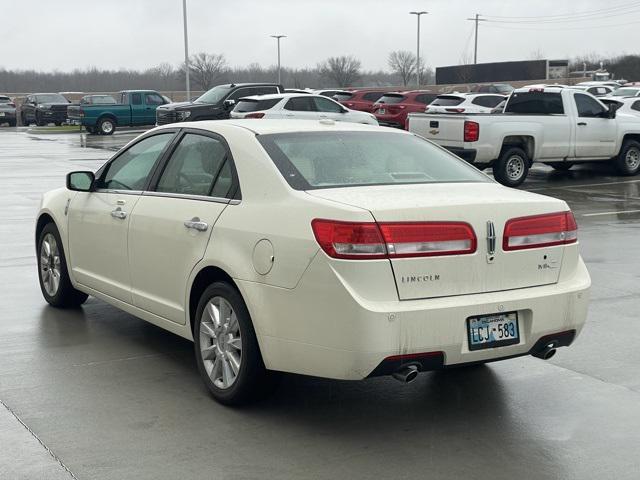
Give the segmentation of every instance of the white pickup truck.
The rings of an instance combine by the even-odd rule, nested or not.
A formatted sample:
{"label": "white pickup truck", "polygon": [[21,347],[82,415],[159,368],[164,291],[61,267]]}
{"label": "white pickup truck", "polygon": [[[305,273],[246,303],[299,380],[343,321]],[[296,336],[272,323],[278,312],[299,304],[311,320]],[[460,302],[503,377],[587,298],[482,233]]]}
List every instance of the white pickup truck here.
{"label": "white pickup truck", "polygon": [[517,89],[510,96],[505,106],[503,114],[438,115],[415,113],[409,115],[408,130],[442,146],[481,169],[492,167],[495,179],[507,186],[516,187],[525,180],[532,162],[543,162],[559,170],[568,170],[573,164],[590,161],[613,161],[619,173],[623,175],[636,175],[640,170],[640,116],[622,114],[616,115],[615,108],[609,108],[588,93],[567,88],[539,86]]}

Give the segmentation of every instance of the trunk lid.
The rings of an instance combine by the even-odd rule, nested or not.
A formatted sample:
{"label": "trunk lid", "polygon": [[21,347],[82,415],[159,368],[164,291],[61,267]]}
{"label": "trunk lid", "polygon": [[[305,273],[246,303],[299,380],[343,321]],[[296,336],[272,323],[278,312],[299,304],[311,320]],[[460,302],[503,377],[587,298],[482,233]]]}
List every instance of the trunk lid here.
{"label": "trunk lid", "polygon": [[463,142],[464,138],[464,123],[468,118],[463,115],[452,115],[444,114],[426,115],[420,115],[412,116],[410,122],[410,131],[417,133],[425,138],[438,142],[438,143],[447,142],[451,143],[456,142]]}
{"label": "trunk lid", "polygon": [[[310,195],[328,200],[362,208],[370,211],[377,222],[465,222],[471,225],[477,238],[477,250],[474,254],[408,258],[394,258],[390,260],[400,300],[408,300],[491,292],[551,284],[558,281],[565,247],[561,245],[516,251],[503,251],[502,244],[503,233],[506,222],[513,218],[569,210],[563,201],[526,192],[511,189],[494,184],[459,183],[438,184],[343,188],[307,191]],[[493,222],[496,237],[494,254],[489,252],[488,222]]]}

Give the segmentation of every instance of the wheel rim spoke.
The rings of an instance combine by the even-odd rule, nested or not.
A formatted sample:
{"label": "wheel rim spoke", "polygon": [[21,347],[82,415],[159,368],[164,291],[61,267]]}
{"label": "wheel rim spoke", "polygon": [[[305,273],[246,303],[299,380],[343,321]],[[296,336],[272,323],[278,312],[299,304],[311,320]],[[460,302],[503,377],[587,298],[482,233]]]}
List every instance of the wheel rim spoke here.
{"label": "wheel rim spoke", "polygon": [[40,276],[43,289],[50,296],[55,296],[59,288],[62,274],[61,265],[61,258],[59,248],[56,239],[51,233],[47,233],[43,239],[40,249],[40,254],[39,258],[40,264]]}
{"label": "wheel rim spoke", "polygon": [[234,384],[241,369],[242,357],[242,346],[240,325],[236,314],[231,304],[224,297],[216,296],[208,301],[200,320],[200,343],[199,347],[201,358],[208,376],[216,388],[227,389]]}

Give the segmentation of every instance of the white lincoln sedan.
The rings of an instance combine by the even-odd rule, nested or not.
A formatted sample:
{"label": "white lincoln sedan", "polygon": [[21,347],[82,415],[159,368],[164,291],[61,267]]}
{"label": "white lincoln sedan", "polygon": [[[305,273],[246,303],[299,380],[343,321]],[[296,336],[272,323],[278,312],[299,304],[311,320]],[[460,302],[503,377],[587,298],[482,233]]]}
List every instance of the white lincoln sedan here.
{"label": "white lincoln sedan", "polygon": [[422,371],[469,365],[530,354],[545,359],[572,343],[585,322],[591,279],[579,254],[576,222],[565,201],[503,187],[440,147],[407,132],[372,126],[324,121],[229,120],[169,125],[150,130],[127,145],[96,172],[71,172],[64,188],[45,193],[37,221],[36,237],[39,280],[44,299],[54,307],[77,307],[91,295],[194,342],[197,365],[207,386],[217,400],[228,405],[247,402],[270,390],[279,371],[349,380],[389,374],[406,383]]}

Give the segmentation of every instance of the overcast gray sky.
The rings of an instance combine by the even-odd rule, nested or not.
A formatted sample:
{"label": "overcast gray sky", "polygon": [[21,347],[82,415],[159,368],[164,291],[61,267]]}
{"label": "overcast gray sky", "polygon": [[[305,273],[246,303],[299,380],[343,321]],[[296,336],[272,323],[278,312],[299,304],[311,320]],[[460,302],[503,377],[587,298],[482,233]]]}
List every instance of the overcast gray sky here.
{"label": "overcast gray sky", "polygon": [[[277,33],[289,35],[282,42],[282,65],[294,67],[314,66],[329,55],[353,54],[360,59],[365,69],[385,69],[388,52],[399,49],[416,50],[416,18],[407,14],[411,10],[427,10],[431,14],[423,16],[421,49],[429,66],[457,65],[464,57],[471,58],[473,45],[472,23],[464,19],[478,13],[511,23],[486,22],[480,25],[479,62],[528,59],[537,51],[545,58],[567,58],[592,52],[610,54],[638,52],[637,33],[640,26],[640,1],[620,0],[604,1],[598,0],[276,0],[188,0],[190,52],[224,53],[231,65],[245,65],[256,62],[266,66],[276,64],[275,41],[268,36]],[[113,0],[100,2],[87,0],[2,0],[2,27],[0,31],[0,67],[11,69],[66,70],[91,66],[106,68],[145,68],[164,62],[177,64],[183,60],[182,0]],[[515,16],[544,18],[498,18]]]}

